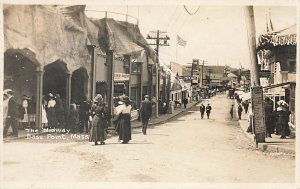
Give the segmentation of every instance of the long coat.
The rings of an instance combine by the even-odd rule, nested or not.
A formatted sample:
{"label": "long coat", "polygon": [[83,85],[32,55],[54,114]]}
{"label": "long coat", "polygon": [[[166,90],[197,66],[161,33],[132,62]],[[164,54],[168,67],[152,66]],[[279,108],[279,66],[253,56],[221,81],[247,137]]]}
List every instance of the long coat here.
{"label": "long coat", "polygon": [[93,118],[92,121],[92,127],[90,131],[90,136],[89,141],[92,142],[98,142],[98,141],[102,142],[106,140],[107,136],[106,130],[108,127],[108,122],[110,118],[108,111],[104,108],[100,108],[102,109],[98,112],[98,110],[96,114]]}
{"label": "long coat", "polygon": [[151,118],[152,110],[152,106],[151,102],[147,99],[143,100],[145,101],[142,101],[142,103],[140,111],[142,122],[149,120],[150,116]]}

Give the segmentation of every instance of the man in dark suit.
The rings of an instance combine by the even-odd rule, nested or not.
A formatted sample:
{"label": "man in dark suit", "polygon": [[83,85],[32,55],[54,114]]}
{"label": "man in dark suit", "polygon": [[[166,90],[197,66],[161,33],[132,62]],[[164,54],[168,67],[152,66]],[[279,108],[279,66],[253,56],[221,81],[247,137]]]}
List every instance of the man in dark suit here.
{"label": "man in dark suit", "polygon": [[7,135],[8,130],[11,125],[13,131],[13,135],[14,137],[18,137],[18,109],[16,101],[13,95],[13,91],[11,89],[7,89],[3,91],[4,98],[8,98],[8,105],[7,116],[5,122],[5,126],[3,130],[3,137],[6,137]]}
{"label": "man in dark suit", "polygon": [[146,95],[144,96],[145,100],[142,101],[142,104],[140,110],[140,115],[142,122],[142,131],[144,135],[146,135],[147,125],[148,127],[148,122],[151,116],[152,112],[152,105],[148,95]]}
{"label": "man in dark suit", "polygon": [[203,119],[205,111],[205,105],[204,107],[203,102],[200,107],[201,119]]}

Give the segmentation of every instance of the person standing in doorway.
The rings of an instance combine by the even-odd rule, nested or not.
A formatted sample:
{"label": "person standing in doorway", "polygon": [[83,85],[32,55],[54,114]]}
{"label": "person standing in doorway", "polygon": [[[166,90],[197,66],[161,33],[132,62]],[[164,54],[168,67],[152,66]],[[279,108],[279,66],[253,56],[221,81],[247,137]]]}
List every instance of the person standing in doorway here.
{"label": "person standing in doorway", "polygon": [[85,97],[84,95],[83,100],[80,104],[79,109],[79,132],[82,133],[85,127],[86,133],[90,132],[89,131],[88,124],[89,118],[90,112],[89,114],[90,108],[91,108],[89,103],[88,103],[86,95]]}
{"label": "person standing in doorway", "polygon": [[7,89],[3,91],[4,99],[4,100],[8,100],[7,111],[5,123],[5,126],[3,130],[3,135],[4,139],[7,135],[7,134],[9,127],[12,127],[14,137],[18,137],[18,127],[17,129],[18,123],[18,110],[17,103],[14,96],[13,97],[13,92],[11,89]]}
{"label": "person standing in doorway", "polygon": [[241,116],[243,111],[243,109],[240,103],[239,102],[238,109],[238,114],[239,120],[241,120]]}
{"label": "person standing in doorway", "polygon": [[55,110],[57,118],[57,121],[60,128],[65,128],[65,122],[66,114],[63,104],[62,100],[59,94],[56,94],[55,97],[56,104],[55,106]]}
{"label": "person standing in doorway", "polygon": [[201,119],[203,119],[205,111],[205,105],[204,107],[203,102],[200,107]]}
{"label": "person standing in doorway", "polygon": [[55,109],[56,101],[55,102],[54,97],[52,93],[49,93],[49,100],[47,104],[47,114],[48,124],[49,128],[53,128],[57,126],[57,121]]}
{"label": "person standing in doorway", "polygon": [[212,108],[209,103],[206,107],[206,112],[208,120],[209,119]]}
{"label": "person standing in doorway", "polygon": [[148,95],[146,95],[144,96],[145,100],[142,101],[142,106],[141,104],[140,112],[142,123],[142,131],[145,136],[146,134],[148,123],[148,122],[152,114],[152,106]]}
{"label": "person standing in doorway", "polygon": [[233,117],[234,105],[232,104],[230,111],[231,119],[233,119]]}

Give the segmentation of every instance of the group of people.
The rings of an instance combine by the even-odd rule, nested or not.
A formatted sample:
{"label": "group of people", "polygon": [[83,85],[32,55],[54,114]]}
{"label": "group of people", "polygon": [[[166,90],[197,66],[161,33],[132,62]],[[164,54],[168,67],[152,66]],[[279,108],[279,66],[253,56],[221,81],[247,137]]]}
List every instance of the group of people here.
{"label": "group of people", "polygon": [[14,137],[18,136],[18,131],[19,127],[23,128],[24,129],[28,127],[32,127],[31,128],[35,126],[36,101],[34,95],[31,99],[28,95],[23,95],[19,104],[14,96],[14,91],[10,89],[7,89],[3,91],[3,106],[4,134],[4,138],[5,136],[6,138],[9,127],[11,127],[13,131],[12,134]]}
{"label": "group of people", "polygon": [[[90,132],[90,137],[89,141],[94,142],[96,146],[100,142],[103,146],[107,137],[107,130],[109,125],[112,118],[109,113],[108,108],[105,104],[101,95],[97,95],[93,101],[92,110],[92,121]],[[114,120],[113,122],[115,127],[115,131],[118,136],[118,140],[123,144],[127,144],[131,139],[131,114],[132,106],[129,97],[125,96],[119,98],[118,103],[115,108],[114,115]],[[142,132],[145,136],[147,132],[148,123],[152,114],[152,104],[150,100],[148,95],[145,95],[140,108],[140,116],[142,124]]]}
{"label": "group of people", "polygon": [[211,105],[208,103],[206,107],[203,105],[203,102],[200,106],[201,119],[203,119],[205,113],[206,111],[207,119],[211,118],[210,117],[210,114],[212,109]]}
{"label": "group of people", "polygon": [[[267,96],[264,100],[264,111],[266,130],[266,137],[268,137],[272,138],[272,134],[281,135],[280,139],[281,138],[285,138],[290,135],[289,120],[290,110],[289,112],[288,104],[284,101],[282,100],[277,102],[277,106],[274,111],[273,108],[273,101],[268,97]],[[249,125],[247,131],[253,133],[255,128],[253,128],[253,114],[251,104],[252,103],[247,100],[243,101],[242,100],[241,98],[236,98],[238,103],[237,111],[239,120],[241,120],[242,113],[244,110],[248,117],[248,119]],[[231,118],[233,119],[234,105],[232,105],[230,111]]]}

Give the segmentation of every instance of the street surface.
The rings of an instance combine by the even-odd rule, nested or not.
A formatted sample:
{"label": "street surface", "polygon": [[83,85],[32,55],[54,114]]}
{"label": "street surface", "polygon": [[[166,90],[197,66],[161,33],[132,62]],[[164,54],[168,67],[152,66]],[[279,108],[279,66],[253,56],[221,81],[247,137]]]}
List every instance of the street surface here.
{"label": "street surface", "polygon": [[66,182],[79,181],[116,182],[120,181],[137,182],[294,182],[295,160],[294,156],[290,155],[262,152],[254,149],[251,142],[244,135],[236,120],[230,120],[229,110],[233,100],[227,99],[225,95],[219,95],[209,100],[212,107],[211,119],[201,119],[198,105],[168,122],[148,129],[147,135],[142,135],[141,129],[133,129],[132,141],[128,144],[119,144],[116,136],[107,139],[106,145],[95,146],[86,140],[38,139],[26,139],[4,143],[4,181],[59,181]]}

